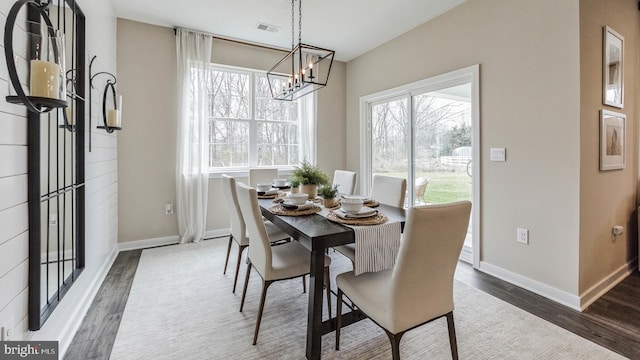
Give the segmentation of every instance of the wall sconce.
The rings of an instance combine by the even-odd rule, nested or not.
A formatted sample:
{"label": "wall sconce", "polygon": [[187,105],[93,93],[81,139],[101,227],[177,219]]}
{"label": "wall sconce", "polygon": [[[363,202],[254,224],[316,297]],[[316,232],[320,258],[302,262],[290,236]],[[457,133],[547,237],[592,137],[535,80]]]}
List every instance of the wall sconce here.
{"label": "wall sconce", "polygon": [[[6,97],[6,102],[25,105],[29,111],[41,114],[59,108],[67,107],[65,77],[65,58],[64,39],[61,33],[54,29],[52,22],[45,10],[51,5],[51,0],[42,5],[33,0],[19,0],[12,7],[8,14],[4,32],[4,40],[5,56],[10,80],[16,95],[10,95]],[[24,5],[30,6],[41,17],[35,21],[31,19],[26,21],[26,32],[29,43],[27,53],[24,57],[29,62],[30,78],[29,83],[30,94],[26,95],[19,79],[15,61],[13,42],[13,34],[16,21],[19,12]],[[45,26],[41,23],[40,18],[44,21]]]}
{"label": "wall sconce", "polygon": [[[122,96],[119,96],[118,101],[116,101],[116,95],[115,86],[117,79],[114,75],[108,72],[98,72],[94,74],[92,72],[92,65],[97,56],[94,55],[90,62],[89,69],[90,81],[89,104],[89,110],[90,114],[89,119],[89,127],[91,130],[92,112],[92,105],[91,96],[94,86],[93,82],[95,77],[99,75],[107,75],[111,77],[106,83],[103,95],[103,107],[102,116],[104,125],[97,126],[98,129],[105,129],[107,133],[111,133],[115,130],[121,130],[121,120]],[[109,99],[112,99],[112,106],[107,106]],[[89,151],[91,151],[91,136],[89,139]],[[111,98],[108,97],[109,93],[113,94]]]}

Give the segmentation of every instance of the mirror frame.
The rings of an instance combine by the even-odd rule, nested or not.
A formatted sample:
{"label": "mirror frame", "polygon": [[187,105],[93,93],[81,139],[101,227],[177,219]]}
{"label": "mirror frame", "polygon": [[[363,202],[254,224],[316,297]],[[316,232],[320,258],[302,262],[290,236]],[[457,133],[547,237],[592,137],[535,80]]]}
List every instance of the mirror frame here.
{"label": "mirror frame", "polygon": [[[82,272],[85,266],[85,185],[84,163],[85,115],[86,71],[85,16],[74,0],[61,0],[74,12],[75,20],[75,45],[71,64],[75,64],[76,84],[76,90],[72,97],[68,97],[68,101],[74,102],[76,108],[75,117],[75,132],[71,132],[71,136],[75,136],[75,169],[76,177],[72,187],[75,192],[75,208],[73,222],[75,229],[75,265],[69,275],[69,279],[65,279],[50,299],[43,304],[41,300],[42,272],[42,247],[41,204],[44,204],[41,194],[41,174],[47,169],[41,169],[40,157],[41,151],[40,141],[42,136],[47,136],[45,127],[41,129],[40,113],[27,112],[28,172],[29,245],[28,324],[31,331],[39,330],[52,313]],[[27,17],[33,21],[40,21],[40,16],[28,6]],[[45,113],[41,116],[50,116]]]}

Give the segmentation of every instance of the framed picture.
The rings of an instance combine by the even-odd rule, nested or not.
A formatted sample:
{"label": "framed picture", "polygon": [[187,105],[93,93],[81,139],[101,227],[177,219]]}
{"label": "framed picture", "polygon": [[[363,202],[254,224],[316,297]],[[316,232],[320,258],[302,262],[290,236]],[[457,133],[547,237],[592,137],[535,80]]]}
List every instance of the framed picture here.
{"label": "framed picture", "polygon": [[602,109],[600,119],[600,171],[622,169],[625,167],[625,139],[626,115]]}
{"label": "framed picture", "polygon": [[604,26],[603,47],[603,100],[604,104],[619,108],[623,108],[624,93],[623,74],[623,48],[624,38],[610,27]]}

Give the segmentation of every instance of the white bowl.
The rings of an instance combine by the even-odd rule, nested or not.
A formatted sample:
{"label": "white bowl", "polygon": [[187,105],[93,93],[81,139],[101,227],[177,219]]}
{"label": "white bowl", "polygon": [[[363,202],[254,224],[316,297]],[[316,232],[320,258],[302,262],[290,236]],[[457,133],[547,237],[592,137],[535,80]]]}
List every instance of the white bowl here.
{"label": "white bowl", "polygon": [[360,211],[363,205],[363,201],[360,199],[342,199],[341,202],[341,206],[343,211],[348,212],[356,212]]}
{"label": "white bowl", "polygon": [[271,184],[257,184],[256,189],[260,192],[265,192],[271,190],[272,186]]}
{"label": "white bowl", "polygon": [[304,193],[292,193],[294,194],[290,194],[289,199],[292,205],[300,205],[305,204],[308,198],[308,194]]}
{"label": "white bowl", "polygon": [[274,185],[279,187],[284,186],[286,185],[287,181],[286,179],[273,179],[273,183]]}

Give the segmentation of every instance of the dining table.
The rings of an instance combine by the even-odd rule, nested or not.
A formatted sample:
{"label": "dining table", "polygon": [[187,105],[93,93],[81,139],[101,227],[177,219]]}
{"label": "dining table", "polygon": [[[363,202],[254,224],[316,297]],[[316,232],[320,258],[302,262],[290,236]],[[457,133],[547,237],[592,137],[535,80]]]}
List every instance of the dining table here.
{"label": "dining table", "polygon": [[[332,247],[356,242],[354,231],[351,227],[334,222],[319,214],[315,214],[300,216],[294,216],[276,215],[268,210],[275,205],[271,199],[258,199],[262,215],[294,239],[298,241],[310,251],[310,278],[306,346],[306,359],[321,359],[321,341],[322,335],[335,331],[336,327],[336,318],[322,321],[324,262],[325,251]],[[405,209],[381,204],[377,208],[381,214],[387,215],[388,221],[399,221],[403,230],[406,217]],[[365,319],[365,315],[357,310],[353,310],[343,315],[342,320],[343,326]]]}

